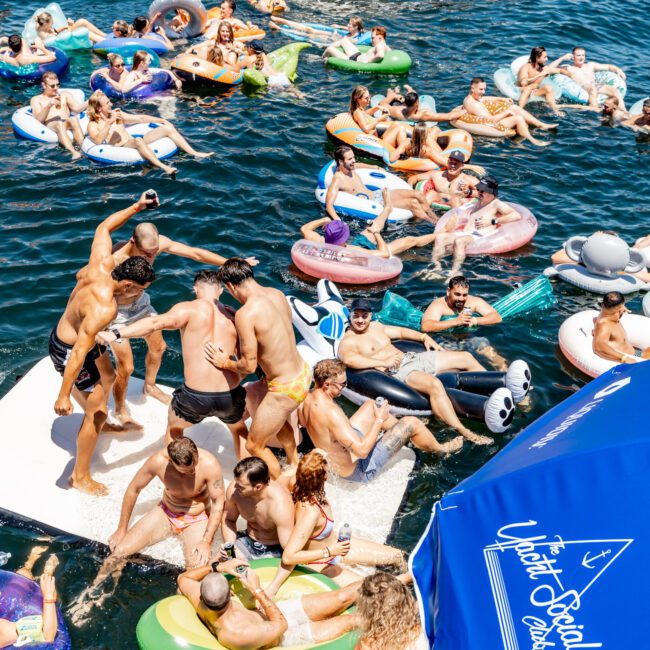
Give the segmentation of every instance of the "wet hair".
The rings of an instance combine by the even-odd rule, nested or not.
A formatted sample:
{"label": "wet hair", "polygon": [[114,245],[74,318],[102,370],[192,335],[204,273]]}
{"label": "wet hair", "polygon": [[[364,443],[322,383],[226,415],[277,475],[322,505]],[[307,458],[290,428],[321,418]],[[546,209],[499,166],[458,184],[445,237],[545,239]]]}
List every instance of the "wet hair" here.
{"label": "wet hair", "polygon": [[150,222],[142,222],[135,227],[132,234],[132,238],[135,244],[141,250],[148,241],[158,244],[159,232],[156,226]]}
{"label": "wet hair", "polygon": [[334,157],[336,163],[339,164],[343,161],[346,154],[353,151],[351,147],[347,145],[341,145],[335,150]]}
{"label": "wet hair", "polygon": [[314,380],[317,387],[323,386],[326,381],[330,380],[339,375],[346,372],[346,365],[341,361],[337,359],[325,359],[320,361],[314,366],[313,371]]}
{"label": "wet hair", "polygon": [[16,34],[13,34],[8,37],[8,45],[11,50],[15,53],[19,53],[22,48],[22,39],[20,35]]}
{"label": "wet hair", "polygon": [[372,650],[382,650],[386,648],[403,648],[412,647],[421,633],[422,629],[417,606],[409,588],[392,575],[380,571],[365,578],[360,588],[357,612],[362,621],[362,634],[360,638],[364,648]]}
{"label": "wet hair", "polygon": [[475,77],[471,80],[470,85],[470,87],[472,87],[480,83],[485,83],[485,79],[482,77]]}
{"label": "wet hair", "polygon": [[124,63],[124,59],[123,58],[120,54],[116,53],[108,53],[107,58],[111,67],[114,67],[117,63],[121,61],[123,63]]}
{"label": "wet hair", "polygon": [[132,25],[134,32],[142,32],[147,26],[149,22],[147,17],[145,15],[141,15],[136,17],[133,21]]}
{"label": "wet hair", "polygon": [[351,96],[350,101],[350,105],[349,110],[352,115],[359,106],[359,101],[364,94],[368,92],[368,88],[362,85],[354,86]]}
{"label": "wet hair", "polygon": [[321,451],[313,450],[302,457],[298,465],[295,477],[296,481],[292,491],[292,497],[294,502],[310,502],[313,500],[323,503],[327,501],[324,488],[328,472],[328,466],[327,461]]}
{"label": "wet hair", "polygon": [[216,611],[222,610],[230,603],[230,587],[228,581],[222,573],[213,572],[206,575],[200,583],[200,594],[201,600],[206,607]]}
{"label": "wet hair", "polygon": [[228,283],[237,286],[249,280],[254,278],[253,270],[250,264],[244,259],[235,257],[227,260],[218,272],[219,278],[224,285]]}
{"label": "wet hair", "polygon": [[448,284],[448,288],[451,290],[457,287],[470,289],[470,284],[469,280],[462,275],[456,275],[449,280]]}
{"label": "wet hair", "polygon": [[645,108],[650,107],[650,98],[648,98],[644,100],[642,106]]}
{"label": "wet hair", "polygon": [[232,26],[228,21],[223,21],[219,23],[216,37],[215,38],[215,43],[220,44],[221,42],[221,30],[223,26],[226,26],[228,32],[230,37],[230,43],[234,42],[234,31]]}
{"label": "wet hair", "polygon": [[408,157],[421,158],[425,158],[426,156],[425,152],[427,144],[427,136],[428,130],[425,124],[417,124],[413,129],[411,139],[406,153]]}
{"label": "wet hair", "polygon": [[381,26],[374,26],[371,31],[371,33],[380,35],[381,36],[385,39],[387,34],[387,29]]}
{"label": "wet hair", "polygon": [[268,484],[270,480],[270,475],[267,463],[262,459],[258,457],[252,456],[239,461],[233,471],[234,478],[239,478],[243,477],[247,479],[251,485]]}
{"label": "wet hair", "polygon": [[404,96],[404,106],[409,107],[415,106],[418,101],[419,101],[419,97],[418,93],[414,91],[409,91]]}
{"label": "wet hair", "polygon": [[45,72],[44,72],[41,78],[41,83],[45,84],[49,81],[59,81],[57,74],[51,71],[47,71]]}
{"label": "wet hair", "polygon": [[48,12],[43,12],[37,15],[35,20],[36,22],[39,26],[43,26],[47,24],[52,22],[53,19],[51,14]]}
{"label": "wet hair", "polygon": [[365,29],[364,24],[361,18],[357,16],[354,16],[350,18],[350,22],[357,31],[358,33],[362,33]]}
{"label": "wet hair", "polygon": [[137,50],[133,56],[132,70],[136,70],[140,64],[142,64],[147,58],[152,59],[149,53],[143,50]]}
{"label": "wet hair", "polygon": [[531,50],[529,61],[531,64],[535,65],[537,61],[544,52],[546,52],[546,48],[542,46],[535,46]]}
{"label": "wet hair", "polygon": [[602,300],[601,305],[603,307],[609,309],[620,306],[622,304],[624,304],[625,300],[624,296],[619,292],[613,291],[605,294]]}
{"label": "wet hair", "polygon": [[90,121],[97,121],[100,116],[100,112],[101,108],[100,103],[106,96],[101,90],[97,90],[88,98],[88,106],[87,111]]}
{"label": "wet hair", "polygon": [[167,452],[169,457],[175,465],[182,467],[192,467],[198,460],[198,448],[192,439],[183,436],[175,439],[167,445]]}
{"label": "wet hair", "polygon": [[123,262],[115,267],[111,274],[112,280],[119,281],[128,280],[142,286],[152,283],[157,278],[153,268],[146,258],[142,256],[134,256],[128,258]]}
{"label": "wet hair", "polygon": [[220,4],[226,4],[232,9],[233,13],[236,11],[236,4],[235,0],[222,0],[224,1]]}
{"label": "wet hair", "polygon": [[221,283],[219,276],[219,272],[212,270],[201,270],[195,275],[194,279],[193,284],[202,283],[214,285],[219,286]]}
{"label": "wet hair", "polygon": [[127,37],[129,33],[129,26],[127,22],[123,20],[115,20],[112,26],[112,31],[116,31],[123,37]]}
{"label": "wet hair", "polygon": [[585,52],[586,54],[586,51],[584,47],[582,46],[577,46],[573,48],[572,53],[572,54],[576,54],[577,52],[581,50]]}

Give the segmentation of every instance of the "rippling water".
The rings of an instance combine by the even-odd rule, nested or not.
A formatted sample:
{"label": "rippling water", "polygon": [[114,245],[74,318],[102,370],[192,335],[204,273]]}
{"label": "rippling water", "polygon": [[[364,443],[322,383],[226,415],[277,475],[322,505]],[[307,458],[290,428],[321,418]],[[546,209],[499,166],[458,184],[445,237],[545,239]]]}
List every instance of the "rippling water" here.
{"label": "rippling water", "polygon": [[[0,300],[3,316],[0,326],[0,396],[10,389],[16,378],[47,353],[47,335],[63,309],[78,269],[87,261],[92,233],[98,221],[150,186],[157,190],[164,203],[154,218],[163,234],[228,255],[242,252],[259,256],[258,279],[307,300],[315,299],[314,285],[293,274],[289,253],[301,223],[317,217],[320,210],[313,196],[314,181],[330,150],[323,127],[328,116],[345,109],[353,84],[366,83],[373,93],[383,91],[388,83],[407,81],[422,93],[432,93],[443,111],[461,103],[471,76],[481,75],[491,80],[492,73],[535,45],[544,44],[554,58],[580,43],[594,60],[615,62],[627,71],[629,103],[650,94],[646,15],[642,3],[559,1],[388,2],[336,2],[292,0],[293,20],[340,21],[353,13],[388,27],[390,43],[410,52],[415,64],[408,78],[396,79],[339,73],[323,67],[315,50],[306,50],[301,59],[298,85],[305,99],[276,91],[249,96],[237,90],[229,95],[184,92],[126,108],[159,113],[172,120],[198,148],[217,151],[215,159],[198,162],[180,156],[177,181],[145,168],[102,168],[85,161],[71,165],[62,151],[14,139],[9,116],[35,93],[34,87],[0,85],[0,134],[3,236],[0,242]],[[648,232],[648,145],[626,130],[606,128],[592,113],[575,112],[565,117],[546,150],[519,142],[476,139],[474,160],[500,179],[503,197],[530,207],[541,224],[533,244],[511,256],[471,260],[464,269],[473,282],[472,291],[491,301],[509,291],[512,284],[532,278],[548,266],[548,257],[571,234],[588,234],[598,227],[614,229],[629,241]],[[483,331],[504,357],[528,359],[536,382],[530,411],[517,415],[511,432],[498,441],[501,447],[522,428],[582,384],[582,379],[559,361],[555,335],[564,317],[594,303],[595,299],[565,285],[555,285],[560,305],[554,310]],[[130,565],[115,596],[89,626],[72,632],[79,648],[133,648],[133,630],[140,614],[150,603],[173,590],[173,576],[157,567]],[[433,502],[486,461],[497,450],[467,446],[461,453],[442,462],[430,457],[421,459],[391,537],[393,543],[410,551],[425,525]],[[62,559],[60,587],[64,602],[72,600],[99,565],[103,551],[63,537],[51,543]],[[161,311],[190,295],[190,281],[198,266],[170,256],[157,263],[159,277],[151,296]],[[85,16],[106,29],[118,16],[130,20],[145,8],[132,0],[102,3],[64,2],[62,7],[74,17]],[[441,283],[419,281],[414,274],[426,264],[424,253],[405,258],[405,270],[394,289],[421,307],[443,291]],[[26,528],[7,525],[0,530],[0,549],[12,549],[18,567],[35,535]],[[74,54],[66,86],[86,88],[89,75],[102,61],[86,52]],[[171,334],[160,380],[175,385],[182,374],[179,338]],[[21,28],[36,5],[12,8],[3,23],[5,34]],[[264,19],[241,2],[241,17],[263,23]],[[426,226],[406,225],[402,233],[426,232]],[[266,40],[272,48],[284,43],[272,34]],[[382,293],[371,288],[363,292],[379,301]],[[144,349],[136,342],[140,367]]]}

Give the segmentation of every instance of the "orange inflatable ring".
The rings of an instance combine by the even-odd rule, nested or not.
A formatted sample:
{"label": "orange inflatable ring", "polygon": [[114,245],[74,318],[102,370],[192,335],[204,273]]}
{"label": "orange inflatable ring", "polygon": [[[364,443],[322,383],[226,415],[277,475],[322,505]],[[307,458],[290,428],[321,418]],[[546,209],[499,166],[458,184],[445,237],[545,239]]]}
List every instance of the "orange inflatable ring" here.
{"label": "orange inflatable ring", "polygon": [[[263,39],[267,35],[265,31],[259,28],[252,29],[234,29],[234,36],[235,40],[244,41],[255,39]],[[220,7],[216,6],[207,11],[207,21],[220,20]]]}
{"label": "orange inflatable ring", "polygon": [[243,79],[243,71],[236,72],[228,68],[216,65],[194,55],[188,54],[181,54],[171,63],[171,69],[183,80],[191,83],[209,85],[223,85],[230,86],[240,84]]}

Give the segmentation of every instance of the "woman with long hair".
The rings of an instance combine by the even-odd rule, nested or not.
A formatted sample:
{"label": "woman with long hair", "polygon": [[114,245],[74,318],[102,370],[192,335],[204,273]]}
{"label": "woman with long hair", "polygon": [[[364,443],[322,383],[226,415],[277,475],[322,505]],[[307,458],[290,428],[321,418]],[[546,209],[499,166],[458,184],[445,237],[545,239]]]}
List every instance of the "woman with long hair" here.
{"label": "woman with long hair", "polygon": [[296,508],[296,520],[292,534],[284,549],[282,560],[284,565],[304,564],[317,571],[335,580],[339,585],[344,586],[359,579],[359,575],[342,565],[357,564],[370,566],[391,565],[404,568],[402,552],[398,549],[364,539],[353,534],[349,541],[338,541],[338,529],[342,522],[336,528],[331,505],[325,493],[325,484],[328,473],[328,464],[325,453],[319,448],[303,456],[298,465],[292,495]]}
{"label": "woman with long hair", "polygon": [[[370,94],[367,87],[359,85],[354,88],[351,95],[349,111],[356,125],[366,133],[378,136],[391,150],[390,161],[395,163],[406,150],[409,140],[403,124],[393,120],[385,111],[385,107],[378,105],[374,107],[370,107]],[[380,135],[377,126],[388,122],[388,127]],[[377,117],[371,117],[378,112],[381,114]]]}
{"label": "woman with long hair", "polygon": [[214,46],[219,47],[222,51],[225,62],[236,69],[237,63],[239,56],[243,51],[243,46],[234,39],[234,33],[232,25],[226,21],[222,21],[219,25],[217,34],[214,40]]}
{"label": "woman with long hair", "polygon": [[94,73],[105,78],[109,85],[119,92],[123,92],[123,84],[128,74],[125,66],[125,62],[122,56],[116,53],[109,53],[107,57],[109,64],[108,68],[103,68]]}
{"label": "woman with long hair", "polygon": [[[151,83],[153,76],[149,69],[152,59],[150,53],[144,50],[138,50],[133,56],[133,62],[131,70],[125,77],[122,83],[122,92],[126,94],[135,88],[143,84]],[[170,70],[164,71],[172,78],[178,90],[182,87],[182,83],[178,77]]]}
{"label": "woman with long hair", "polygon": [[384,650],[388,649],[411,650],[429,650],[429,644],[423,631],[416,602],[409,589],[402,580],[383,572],[378,572],[365,578],[362,584],[357,605],[357,616],[362,620],[361,635],[354,650]]}

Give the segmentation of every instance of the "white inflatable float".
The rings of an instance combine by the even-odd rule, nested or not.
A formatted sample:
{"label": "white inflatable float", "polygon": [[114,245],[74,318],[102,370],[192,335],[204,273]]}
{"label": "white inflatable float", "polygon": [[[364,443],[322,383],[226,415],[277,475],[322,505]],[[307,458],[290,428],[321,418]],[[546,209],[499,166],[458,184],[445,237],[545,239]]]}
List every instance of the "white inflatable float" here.
{"label": "white inflatable float", "polygon": [[[13,129],[18,136],[26,139],[41,143],[58,143],[57,133],[34,118],[30,107],[26,106],[15,111],[11,118]],[[83,103],[85,100],[84,92],[79,89],[66,89],[60,91],[70,93],[78,103]],[[84,135],[86,134],[89,120],[85,111],[78,115],[82,131]],[[73,136],[72,131],[68,130],[68,135],[72,140]]]}
{"label": "white inflatable float", "polygon": [[650,284],[644,282],[633,274],[644,270],[647,264],[646,255],[640,250],[630,247],[618,236],[606,233],[595,233],[589,237],[578,236],[570,238],[564,245],[565,254],[575,263],[567,263],[547,268],[543,273],[548,277],[557,277],[577,287],[593,293],[604,294],[615,290],[625,295],[650,288]]}
{"label": "white inflatable float", "polygon": [[[593,350],[594,319],[598,316],[599,312],[595,310],[588,310],[574,314],[564,321],[559,330],[558,339],[561,350],[567,359],[577,368],[590,377],[596,377],[619,364],[619,362],[605,359],[597,355]],[[620,321],[627,335],[630,344],[637,350],[642,350],[650,346],[650,317],[633,314],[624,314]]]}
{"label": "white inflatable float", "polygon": [[[43,358],[0,400],[0,417],[5,427],[20,431],[20,435],[4,436],[0,466],[0,509],[55,529],[105,544],[118,523],[123,495],[130,480],[148,457],[163,446],[168,407],[157,400],[143,396],[142,379],[130,378],[126,403],[134,418],[144,426],[144,431],[99,437],[91,465],[92,475],[110,489],[106,497],[89,496],[67,486],[75,452],[77,435],[83,412],[73,399],[74,413],[66,418],[57,416],[53,409],[61,384],[61,377],[55,370],[49,358]],[[404,448],[373,483],[353,485],[340,479],[330,479],[325,487],[337,521],[352,522],[356,534],[380,543],[386,541],[401,503],[415,459],[414,452]],[[186,430],[185,435],[216,456],[222,468],[226,482],[230,482],[236,461],[230,432],[220,420],[212,417]],[[180,540],[171,538],[145,549],[144,554],[177,565],[184,563]],[[131,522],[135,523],[160,501],[162,485],[157,480],[151,482],[140,494]],[[213,543],[213,553],[222,541],[219,533]],[[172,388],[160,385],[164,393],[171,394]],[[368,502],[377,504],[372,510],[367,507]],[[242,529],[245,523],[240,518],[238,525]]]}
{"label": "white inflatable float", "polygon": [[[528,55],[523,55],[514,60],[508,68],[500,68],[493,74],[495,85],[503,95],[515,101],[519,100],[521,93],[521,89],[517,84],[518,73],[523,66],[530,60]],[[548,77],[539,85],[544,86],[551,86],[555,99],[558,100],[562,93],[562,89],[555,83],[553,77]],[[528,102],[537,102],[544,101],[544,97],[540,96],[531,95]]]}
{"label": "white inflatable float", "polygon": [[[206,9],[200,0],[154,0],[150,6],[148,12],[148,18],[152,21],[157,14],[158,17],[152,25],[162,27],[169,39],[193,38],[203,33],[208,19]],[[181,27],[176,28],[171,24],[172,20],[178,19],[182,15],[187,22]]]}
{"label": "white inflatable float", "polygon": [[650,97],[646,97],[641,99],[636,102],[630,107],[629,112],[632,115],[641,115],[643,111],[643,103],[650,99]]}
{"label": "white inflatable float", "polygon": [[55,29],[62,32],[58,34],[44,39],[45,46],[55,46],[64,50],[69,50],[88,49],[92,47],[92,43],[89,37],[89,30],[86,28],[69,29],[67,19],[58,3],[50,3],[45,7],[41,7],[35,11],[25,24],[22,35],[30,44],[34,43],[38,37],[38,31],[36,23],[36,17],[44,12],[49,13],[52,17],[52,25]]}
{"label": "white inflatable float", "polygon": [[[141,156],[137,150],[129,147],[119,147],[103,143],[97,145],[87,136],[82,143],[82,152],[92,160],[98,163],[107,164],[139,164],[147,162]],[[170,138],[165,137],[157,140],[149,145],[158,158],[162,160],[171,157],[179,150]],[[126,127],[126,131],[134,138],[140,138],[150,131],[161,125],[156,123],[142,123]]]}
{"label": "white inflatable float", "polygon": [[[395,175],[379,169],[356,168],[355,171],[367,188],[371,191],[371,195],[361,194],[354,195],[346,192],[339,192],[334,203],[335,210],[339,213],[366,220],[373,219],[383,211],[383,205],[381,201],[381,192],[382,188],[395,189],[412,189],[407,182]],[[316,198],[322,206],[326,205],[327,190],[332,181],[336,166],[335,161],[331,161],[324,166],[319,173],[317,187],[315,191]],[[392,222],[405,221],[413,217],[412,211],[394,207],[387,221]]]}

